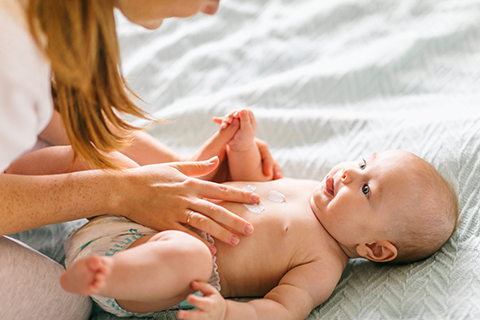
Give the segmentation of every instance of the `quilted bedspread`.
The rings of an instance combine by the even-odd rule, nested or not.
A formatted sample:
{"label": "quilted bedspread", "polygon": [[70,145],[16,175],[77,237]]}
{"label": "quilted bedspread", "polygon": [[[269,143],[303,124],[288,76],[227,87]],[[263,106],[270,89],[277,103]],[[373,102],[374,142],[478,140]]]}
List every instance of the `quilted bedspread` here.
{"label": "quilted bedspread", "polygon": [[[251,108],[258,120],[257,136],[267,142],[287,177],[322,179],[334,164],[347,160],[360,160],[374,152],[390,149],[408,150],[431,162],[457,190],[461,209],[458,228],[446,245],[436,254],[427,260],[403,266],[380,266],[361,259],[351,261],[331,297],[309,315],[309,319],[480,319],[480,1],[476,0],[221,0],[220,11],[214,16],[199,15],[185,20],[167,20],[161,28],[152,32],[133,25],[118,14],[118,23],[124,71],[132,87],[146,102],[143,107],[160,119],[167,119],[169,123],[152,126],[148,132],[183,155],[191,154],[219,128],[210,119],[240,108]],[[118,319],[95,308],[92,320]],[[156,314],[153,319],[175,319],[175,313]]]}

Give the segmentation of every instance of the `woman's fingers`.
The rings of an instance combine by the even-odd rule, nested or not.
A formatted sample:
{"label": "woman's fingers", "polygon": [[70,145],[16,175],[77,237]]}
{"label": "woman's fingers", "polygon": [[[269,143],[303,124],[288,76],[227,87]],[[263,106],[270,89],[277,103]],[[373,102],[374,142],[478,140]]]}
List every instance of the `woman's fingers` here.
{"label": "woman's fingers", "polygon": [[[248,222],[242,218],[223,207],[209,201],[210,200],[202,199],[191,205],[194,211],[199,212],[207,216],[213,220],[224,226],[228,227],[234,231],[239,233],[248,235],[252,233],[252,225]],[[202,230],[209,233],[211,233],[206,230]],[[203,221],[199,222],[203,224]]]}
{"label": "woman's fingers", "polygon": [[[194,179],[185,179],[185,186],[190,190],[196,190],[199,197],[217,200],[229,201],[243,203],[256,203],[261,200],[258,195],[252,192],[232,187],[211,182]],[[207,174],[215,169],[219,161],[218,157],[213,157],[212,159],[205,161],[174,163],[168,164],[172,167],[175,168],[182,173],[188,176],[199,176]]]}
{"label": "woman's fingers", "polygon": [[[179,229],[178,224],[184,225],[189,225],[210,234],[221,241],[231,245],[238,244],[239,238],[234,233],[246,235],[253,233],[253,228],[251,224],[223,207],[205,199],[246,203],[255,203],[259,202],[259,196],[251,192],[225,185],[204,181],[186,176],[184,173],[194,175],[207,172],[217,166],[219,159],[215,157],[211,161],[189,162],[146,166],[128,171],[130,175],[128,183],[121,184],[122,187],[128,187],[128,191],[123,193],[129,195],[128,199],[120,198],[122,202],[113,209],[117,214],[121,214],[144,225],[160,230]],[[151,182],[145,184],[146,180]],[[188,214],[193,210],[193,214]]]}
{"label": "woman's fingers", "polygon": [[167,164],[171,167],[177,169],[181,173],[187,176],[191,177],[195,177],[202,176],[208,174],[214,170],[219,165],[219,160],[218,156],[214,156],[208,160],[202,161],[180,162],[175,162]]}
{"label": "woman's fingers", "polygon": [[240,240],[238,236],[224,227],[223,226],[227,226],[237,233],[247,235],[251,234],[253,231],[253,226],[246,221],[228,211],[218,211],[218,213],[212,213],[211,209],[205,206],[205,209],[196,209],[193,214],[187,217],[188,225],[205,232],[211,235],[215,238],[225,243],[233,246],[238,244]]}
{"label": "woman's fingers", "polygon": [[260,198],[258,194],[231,186],[223,184],[219,184],[212,182],[195,179],[191,179],[192,181],[187,182],[187,185],[195,184],[198,191],[198,196],[201,198],[205,198],[215,200],[220,200],[232,202],[243,203],[247,203],[251,204],[260,202]]}

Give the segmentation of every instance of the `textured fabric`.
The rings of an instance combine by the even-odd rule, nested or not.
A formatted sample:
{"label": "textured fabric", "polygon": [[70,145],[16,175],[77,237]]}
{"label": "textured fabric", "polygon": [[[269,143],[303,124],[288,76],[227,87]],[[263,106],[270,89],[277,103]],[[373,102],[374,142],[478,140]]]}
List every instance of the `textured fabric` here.
{"label": "textured fabric", "polygon": [[[159,117],[172,119],[171,123],[152,127],[150,134],[184,154],[192,154],[217,128],[211,121],[211,116],[221,116],[237,108],[250,107],[257,115],[259,137],[266,141],[288,177],[321,179],[333,165],[345,160],[358,160],[374,152],[398,148],[411,151],[431,162],[454,184],[459,196],[461,211],[458,228],[452,238],[438,254],[424,261],[403,266],[381,266],[361,260],[351,261],[333,295],[324,304],[314,309],[308,319],[480,319],[480,18],[480,2],[476,0],[342,0],[334,1],[304,0],[222,0],[219,11],[214,17],[201,15],[185,20],[167,20],[159,30],[151,32],[132,25],[119,15],[119,27],[124,71],[132,86],[148,103],[145,108]],[[118,318],[94,307],[91,320],[113,320]],[[175,319],[174,311],[153,315],[153,319]]]}
{"label": "textured fabric", "polygon": [[16,241],[7,237],[0,237],[0,271],[1,279],[0,302],[0,319],[56,319],[75,320],[88,319],[91,308],[91,300],[87,297],[68,293],[61,288],[59,279],[64,270],[62,266],[47,257]]}
{"label": "textured fabric", "polygon": [[68,237],[72,231],[79,228],[89,220],[86,219],[79,220],[45,226],[9,235],[9,237],[16,239],[24,243],[59,263],[64,266],[65,257],[64,244]]}
{"label": "textured fabric", "polygon": [[[169,20],[157,31],[151,32],[130,24],[120,17],[119,26],[124,71],[132,86],[148,104],[145,108],[159,117],[171,119],[171,123],[155,126],[149,131],[158,139],[186,155],[190,154],[219,128],[210,121],[213,116],[221,116],[237,108],[252,108],[258,120],[258,137],[266,141],[288,177],[322,179],[333,165],[346,160],[360,160],[374,152],[396,148],[408,150],[432,162],[457,190],[461,206],[459,226],[453,237],[439,253],[425,261],[403,266],[380,266],[361,260],[351,262],[330,299],[313,311],[308,319],[480,319],[480,81],[480,1],[474,0],[349,0],[329,1],[307,0],[224,0],[215,16],[200,15],[186,20]],[[173,318],[173,313],[155,317]],[[96,313],[93,319],[107,319]]]}

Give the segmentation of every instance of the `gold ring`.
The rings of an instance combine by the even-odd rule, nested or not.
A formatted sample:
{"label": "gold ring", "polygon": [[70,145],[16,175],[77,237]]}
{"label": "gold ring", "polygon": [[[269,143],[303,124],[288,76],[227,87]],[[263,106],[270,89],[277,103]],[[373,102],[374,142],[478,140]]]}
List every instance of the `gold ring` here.
{"label": "gold ring", "polygon": [[195,212],[193,211],[194,210],[190,211],[187,217],[186,224],[190,226],[190,222],[192,217]]}

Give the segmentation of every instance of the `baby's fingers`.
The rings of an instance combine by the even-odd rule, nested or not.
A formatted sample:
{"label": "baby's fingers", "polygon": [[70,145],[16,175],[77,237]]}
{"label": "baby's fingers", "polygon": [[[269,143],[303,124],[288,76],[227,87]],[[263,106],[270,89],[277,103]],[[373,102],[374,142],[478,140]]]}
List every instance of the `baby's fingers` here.
{"label": "baby's fingers", "polygon": [[178,319],[187,320],[199,320],[208,319],[206,314],[202,311],[196,310],[186,311],[188,310],[181,310],[177,313],[177,317]]}
{"label": "baby's fingers", "polygon": [[193,281],[191,285],[194,290],[202,292],[203,296],[198,296],[194,294],[190,294],[187,299],[189,303],[197,308],[197,310],[191,311],[179,311],[177,315],[178,319],[223,319],[225,314],[226,306],[224,298],[220,294],[212,285],[204,282]]}
{"label": "baby's fingers", "polygon": [[207,312],[212,309],[213,302],[211,298],[207,297],[198,296],[193,294],[190,294],[187,299],[188,303],[189,303],[201,311]]}
{"label": "baby's fingers", "polygon": [[[191,286],[193,290],[203,292],[201,293],[205,296],[209,296],[215,294],[219,294],[218,290],[208,283],[204,282],[196,281],[192,281]],[[188,302],[192,304],[189,299],[191,297],[192,299],[197,298],[203,298],[195,295],[190,295],[188,299]]]}

